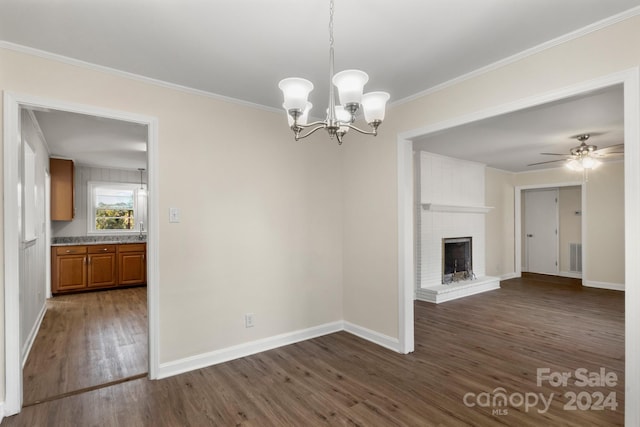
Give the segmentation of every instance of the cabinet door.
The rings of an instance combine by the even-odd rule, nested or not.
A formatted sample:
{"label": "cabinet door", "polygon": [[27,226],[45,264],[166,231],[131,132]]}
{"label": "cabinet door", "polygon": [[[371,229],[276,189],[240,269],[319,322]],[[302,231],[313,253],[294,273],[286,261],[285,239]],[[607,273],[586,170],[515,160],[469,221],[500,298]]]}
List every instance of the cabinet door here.
{"label": "cabinet door", "polygon": [[146,283],[146,261],[144,252],[121,252],[119,255],[119,285],[127,285],[142,284]]}
{"label": "cabinet door", "polygon": [[106,253],[102,254],[88,254],[88,274],[87,287],[101,287],[116,286],[117,282],[116,269],[116,253]]}
{"label": "cabinet door", "polygon": [[50,158],[50,165],[51,187],[51,220],[70,221],[74,219],[74,166],[72,160]]}
{"label": "cabinet door", "polygon": [[87,256],[84,254],[80,254],[74,255],[57,256],[55,259],[55,266],[54,287],[53,292],[60,292],[70,290],[82,289],[86,287],[87,271]]}

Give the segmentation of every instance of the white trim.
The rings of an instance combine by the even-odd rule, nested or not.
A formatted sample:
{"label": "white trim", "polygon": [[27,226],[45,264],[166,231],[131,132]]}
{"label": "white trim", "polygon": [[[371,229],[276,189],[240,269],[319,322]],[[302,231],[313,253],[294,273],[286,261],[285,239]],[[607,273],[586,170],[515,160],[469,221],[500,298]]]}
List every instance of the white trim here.
{"label": "white trim", "polygon": [[380,333],[346,321],[344,321],[344,330],[349,333],[356,336],[393,351],[404,354],[404,352],[400,344],[400,340]]}
{"label": "white trim", "polygon": [[413,352],[415,347],[414,328],[414,313],[415,285],[416,281],[414,251],[415,247],[414,236],[414,172],[413,147],[411,141],[398,138],[397,143],[397,161],[398,179],[397,183],[398,231],[398,326],[399,352],[405,354]]}
{"label": "white trim", "polygon": [[624,158],[625,198],[625,282],[630,284],[625,293],[625,426],[640,426],[640,406],[636,403],[640,401],[640,314],[637,308],[640,306],[640,257],[640,224],[637,219],[640,215],[640,69],[637,67],[629,72],[624,82],[624,116],[625,154]]}
{"label": "white trim", "polygon": [[99,65],[57,54],[33,48],[2,40],[0,40],[0,48],[6,49],[21,53],[70,65],[125,78],[160,87],[174,90],[189,94],[202,96],[222,101],[267,111],[281,113],[282,109],[267,106],[222,95],[181,85],[160,80],[104,66]]}
{"label": "white trim", "polygon": [[1,424],[5,416],[5,411],[4,406],[5,408],[5,404],[4,402],[0,402],[0,424]]}
{"label": "white trim", "polygon": [[[586,187],[584,181],[569,181],[567,182],[562,182],[546,184],[537,184],[518,186],[514,187],[514,224],[515,228],[514,237],[514,252],[515,272],[520,278],[522,271],[522,219],[521,202],[522,192],[526,190],[538,189],[557,188],[575,186],[580,186],[582,190],[581,205],[582,212],[581,221],[581,225],[583,261],[586,248],[586,220],[587,216],[586,203]],[[582,278],[586,274],[583,267]]]}
{"label": "white trim", "polygon": [[480,206],[470,206],[448,205],[444,205],[432,203],[421,203],[422,207],[424,210],[436,212],[469,213],[474,213],[485,214],[489,212],[494,207]]}
{"label": "white trim", "polygon": [[[640,214],[640,68],[635,67],[590,80],[490,108],[404,132],[398,135],[398,150],[401,151],[401,145],[414,138],[438,131],[527,108],[536,106],[618,84],[624,84],[625,172],[625,278],[627,283],[636,284],[640,283],[640,265],[637,261],[640,257],[640,222],[636,221]],[[628,286],[625,295],[625,425],[640,425],[640,405],[635,404],[640,398],[640,328],[640,311],[636,310],[640,303],[640,286]],[[398,159],[398,192],[409,186],[406,169]],[[406,210],[401,203],[403,196],[398,194],[398,223],[405,223],[412,220],[411,212]],[[412,241],[407,241],[403,236],[399,236],[399,244],[412,245]],[[413,283],[406,285],[405,293],[412,293]],[[412,260],[400,259],[398,264],[405,265]],[[521,265],[516,265],[516,274],[521,274]],[[520,248],[516,245],[515,252],[520,254]],[[583,237],[583,252],[586,243]],[[520,210],[516,203],[515,209]],[[398,258],[402,258],[401,251]]]}
{"label": "white trim", "polygon": [[46,108],[133,122],[146,125],[148,130],[147,152],[148,158],[148,187],[154,196],[148,199],[148,208],[149,222],[147,233],[147,269],[149,360],[149,377],[153,379],[157,378],[159,355],[159,252],[158,244],[159,234],[158,193],[158,120],[154,117],[20,94],[4,91],[4,213],[4,236],[5,348],[5,395],[4,410],[6,415],[19,414],[22,404],[22,384],[21,351],[19,336],[20,327],[19,296],[19,248],[20,242],[16,225],[18,221],[18,184],[20,107]]}
{"label": "white trim", "polygon": [[313,327],[261,339],[181,359],[161,364],[158,371],[158,378],[164,378],[222,363],[262,352],[329,334],[344,330],[343,321],[337,321]]}
{"label": "white trim", "polygon": [[558,274],[558,276],[562,277],[578,279],[582,279],[582,274],[579,272],[563,271],[559,271]]}
{"label": "white trim", "polygon": [[501,274],[503,275],[499,276],[500,281],[508,280],[510,279],[517,278],[521,277],[521,274],[517,274],[516,272],[510,272],[512,273]]}
{"label": "white trim", "polygon": [[626,291],[625,284],[593,281],[583,281],[583,286],[586,287],[604,289],[620,291]]}
{"label": "white trim", "polygon": [[497,277],[486,276],[475,280],[467,281],[445,285],[440,285],[417,289],[416,298],[418,300],[437,304],[470,296],[494,290],[500,289],[500,279]]}
{"label": "white trim", "polygon": [[20,365],[24,368],[34,342],[43,320],[47,310],[47,305],[45,301],[31,331],[30,332],[24,345],[21,352],[22,364]]}
{"label": "white trim", "polygon": [[593,32],[600,30],[630,18],[640,15],[640,7],[635,7],[621,13],[606,18],[600,21],[591,24],[579,29],[520,52],[514,55],[502,59],[490,64],[431,87],[425,90],[395,101],[389,104],[392,107],[398,106],[458,84],[501,68],[531,56],[581,37]]}
{"label": "white trim", "polygon": [[19,267],[20,237],[18,231],[19,211],[16,207],[20,196],[18,189],[19,181],[20,110],[19,102],[15,96],[5,91],[4,96],[4,157],[3,161],[4,173],[4,270],[5,356],[5,396],[4,409],[7,415],[12,415],[18,413],[22,405],[22,380],[20,334],[19,286],[20,276]]}

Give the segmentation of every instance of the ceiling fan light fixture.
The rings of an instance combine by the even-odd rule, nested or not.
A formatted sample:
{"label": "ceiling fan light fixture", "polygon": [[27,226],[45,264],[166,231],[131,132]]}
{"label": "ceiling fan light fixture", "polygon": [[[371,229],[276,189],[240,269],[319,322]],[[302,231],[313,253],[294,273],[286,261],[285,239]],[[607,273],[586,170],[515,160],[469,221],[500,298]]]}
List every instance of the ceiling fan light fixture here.
{"label": "ceiling fan light fixture", "polygon": [[600,164],[601,162],[598,160],[590,156],[586,156],[581,159],[582,168],[587,169],[593,169],[597,168]]}
{"label": "ceiling fan light fixture", "polygon": [[578,160],[574,159],[571,159],[566,162],[565,166],[569,169],[573,171],[581,171],[584,169],[582,165]]}

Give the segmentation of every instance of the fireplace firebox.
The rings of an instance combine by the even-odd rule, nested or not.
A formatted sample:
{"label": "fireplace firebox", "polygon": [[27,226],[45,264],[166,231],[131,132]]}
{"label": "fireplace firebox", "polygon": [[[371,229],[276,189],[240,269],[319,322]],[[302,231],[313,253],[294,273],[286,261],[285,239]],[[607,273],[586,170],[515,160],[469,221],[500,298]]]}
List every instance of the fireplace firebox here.
{"label": "fireplace firebox", "polygon": [[443,259],[442,270],[442,283],[447,284],[464,280],[469,280],[474,278],[472,266],[472,237],[458,237],[454,238],[446,238],[442,239],[443,245],[442,255]]}

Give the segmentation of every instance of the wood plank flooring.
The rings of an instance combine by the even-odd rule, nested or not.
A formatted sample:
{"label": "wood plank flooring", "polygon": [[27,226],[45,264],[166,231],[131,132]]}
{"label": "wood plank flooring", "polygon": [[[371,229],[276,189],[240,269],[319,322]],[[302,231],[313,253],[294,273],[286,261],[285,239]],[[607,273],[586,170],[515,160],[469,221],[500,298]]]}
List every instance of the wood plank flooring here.
{"label": "wood plank flooring", "polygon": [[[624,391],[624,293],[547,282],[538,277],[505,281],[499,290],[437,305],[415,302],[416,351],[409,355],[400,355],[343,332],[333,334],[158,381],[136,380],[24,408],[22,414],[5,419],[6,426],[316,426],[327,425],[374,426],[608,426],[623,425]],[[603,368],[618,375],[617,385],[608,387],[578,387],[571,378],[566,387],[553,387],[547,382],[536,386],[536,368],[549,368],[551,372],[575,371],[581,367],[593,373]],[[468,393],[492,392],[502,386],[508,395],[531,393],[554,394],[548,411],[544,412],[542,404],[529,409],[513,404],[502,407],[466,406],[463,397]],[[565,392],[616,393],[617,410],[564,410]],[[502,409],[502,416],[492,409]]]}
{"label": "wood plank flooring", "polygon": [[147,373],[147,327],[146,286],[57,296],[47,301],[48,307],[40,329],[37,335],[23,371],[24,406],[26,406],[62,395]]}

